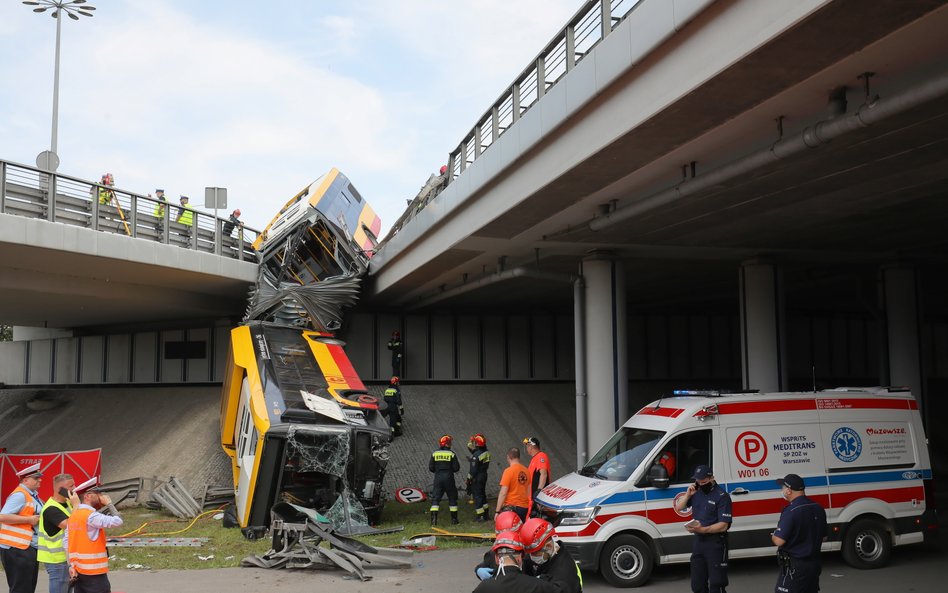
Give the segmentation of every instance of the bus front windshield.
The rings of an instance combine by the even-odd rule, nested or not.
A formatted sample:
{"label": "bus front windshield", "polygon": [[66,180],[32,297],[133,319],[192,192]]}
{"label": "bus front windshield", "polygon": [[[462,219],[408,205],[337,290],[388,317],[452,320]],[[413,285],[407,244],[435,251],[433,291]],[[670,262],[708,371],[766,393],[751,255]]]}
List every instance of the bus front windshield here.
{"label": "bus front windshield", "polygon": [[627,480],[655,446],[665,433],[659,431],[622,427],[580,471],[580,475],[613,481],[623,481]]}

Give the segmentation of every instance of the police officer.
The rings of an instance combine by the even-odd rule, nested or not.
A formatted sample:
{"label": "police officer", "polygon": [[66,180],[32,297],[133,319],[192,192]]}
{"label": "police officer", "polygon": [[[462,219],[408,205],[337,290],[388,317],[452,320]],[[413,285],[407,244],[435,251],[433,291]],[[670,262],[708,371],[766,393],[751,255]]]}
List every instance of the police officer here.
{"label": "police officer", "polygon": [[781,494],[789,503],[782,511],[776,530],[772,533],[772,541],[778,548],[778,562],[780,569],[775,588],[775,593],[815,593],[819,591],[819,578],[821,571],[820,551],[822,542],[825,538],[827,525],[825,509],[805,495],[805,486],[801,476],[794,474],[789,474],[783,478],[775,480],[781,487]]}
{"label": "police officer", "polygon": [[477,522],[485,522],[490,519],[489,508],[486,493],[486,486],[488,478],[488,471],[491,459],[490,453],[487,448],[486,439],[481,433],[472,436],[468,442],[468,448],[471,454],[469,459],[470,467],[466,482],[467,490],[473,498]]}
{"label": "police officer", "polygon": [[393,436],[400,436],[402,433],[402,415],[403,411],[402,398],[400,388],[400,380],[396,375],[390,378],[390,385],[384,392],[384,400],[387,404],[388,420]]}
{"label": "police officer", "polygon": [[460,470],[459,460],[451,448],[452,440],[451,435],[444,435],[439,440],[440,449],[434,451],[429,461],[429,471],[434,473],[434,478],[430,510],[431,520],[431,525],[437,525],[439,507],[441,499],[447,493],[452,524],[458,524],[458,508],[457,504],[458,494],[453,474]]}
{"label": "police officer", "polygon": [[732,522],[732,502],[730,496],[714,481],[711,469],[706,465],[698,465],[693,476],[695,482],[688,487],[686,494],[675,503],[676,510],[683,512],[690,504],[694,520],[686,524],[686,529],[695,535],[691,560],[691,584],[693,593],[725,593],[727,583],[728,550],[726,533]]}

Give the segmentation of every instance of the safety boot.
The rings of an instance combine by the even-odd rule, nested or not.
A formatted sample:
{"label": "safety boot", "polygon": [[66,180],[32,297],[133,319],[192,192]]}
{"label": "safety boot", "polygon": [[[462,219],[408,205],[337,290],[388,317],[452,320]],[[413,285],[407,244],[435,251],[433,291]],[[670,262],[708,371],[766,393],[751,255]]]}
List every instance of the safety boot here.
{"label": "safety boot", "polygon": [[487,522],[486,514],[487,513],[483,512],[478,514],[477,513],[476,522],[484,523],[482,522]]}
{"label": "safety boot", "polygon": [[450,512],[451,518],[451,525],[455,525],[459,524],[458,513],[458,511],[452,511]]}
{"label": "safety boot", "polygon": [[431,520],[431,524],[432,526],[436,526],[438,522],[438,512],[436,511],[432,511],[430,512]]}
{"label": "safety boot", "polygon": [[489,505],[485,504],[483,507],[484,511],[483,515],[485,519],[485,521],[489,521],[491,520],[491,516],[489,508]]}

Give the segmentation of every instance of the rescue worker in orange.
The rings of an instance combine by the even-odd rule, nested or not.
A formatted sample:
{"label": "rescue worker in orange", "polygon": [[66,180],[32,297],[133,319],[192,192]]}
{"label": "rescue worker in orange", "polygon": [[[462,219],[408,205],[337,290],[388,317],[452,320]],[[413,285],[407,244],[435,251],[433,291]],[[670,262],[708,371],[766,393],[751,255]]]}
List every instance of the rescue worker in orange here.
{"label": "rescue worker in orange", "polygon": [[528,437],[523,439],[523,443],[531,459],[528,470],[528,475],[530,486],[530,502],[528,510],[532,516],[533,504],[537,495],[550,483],[550,470],[551,468],[548,455],[541,451],[538,439],[534,437]]}
{"label": "rescue worker in orange", "polygon": [[67,521],[68,559],[71,580],[75,578],[74,589],[75,593],[111,593],[111,588],[108,576],[108,558],[105,529],[121,526],[123,522],[107,494],[100,493],[94,488],[95,482],[94,478],[76,487],[76,496],[81,492],[81,504],[78,499],[72,499],[77,505]]}
{"label": "rescue worker in orange", "polygon": [[495,510],[497,514],[509,510],[515,512],[521,520],[525,522],[530,502],[527,468],[520,463],[520,448],[514,447],[507,451],[508,468],[505,469],[500,482],[500,491]]}
{"label": "rescue worker in orange", "polygon": [[37,547],[38,541],[37,526],[43,504],[38,495],[38,491],[43,475],[40,471],[40,464],[36,463],[16,473],[20,482],[7,499],[0,511],[0,557],[9,588],[10,593],[34,593],[38,577]]}

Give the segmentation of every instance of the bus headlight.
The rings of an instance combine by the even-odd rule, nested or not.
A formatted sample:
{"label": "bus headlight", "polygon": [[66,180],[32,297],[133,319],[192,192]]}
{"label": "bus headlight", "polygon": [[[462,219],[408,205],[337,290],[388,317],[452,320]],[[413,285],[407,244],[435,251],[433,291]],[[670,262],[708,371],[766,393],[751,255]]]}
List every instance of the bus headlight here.
{"label": "bus headlight", "polygon": [[560,515],[559,526],[581,526],[590,523],[599,512],[600,506],[595,507],[567,510],[562,511]]}

